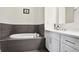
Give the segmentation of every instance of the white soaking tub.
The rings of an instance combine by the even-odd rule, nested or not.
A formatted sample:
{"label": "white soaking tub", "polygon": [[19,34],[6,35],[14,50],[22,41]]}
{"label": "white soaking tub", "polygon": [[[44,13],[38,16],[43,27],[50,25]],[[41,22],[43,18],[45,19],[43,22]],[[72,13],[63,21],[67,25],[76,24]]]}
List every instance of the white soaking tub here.
{"label": "white soaking tub", "polygon": [[44,38],[42,37],[37,33],[19,33],[17,34],[13,34],[6,38],[2,41],[2,51],[5,52],[19,52],[28,51],[41,49],[44,45]]}

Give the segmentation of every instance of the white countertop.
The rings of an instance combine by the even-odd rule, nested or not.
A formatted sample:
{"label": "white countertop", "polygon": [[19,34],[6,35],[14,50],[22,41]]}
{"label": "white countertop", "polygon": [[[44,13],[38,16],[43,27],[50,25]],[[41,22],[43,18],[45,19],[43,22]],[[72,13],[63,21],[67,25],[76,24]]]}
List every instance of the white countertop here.
{"label": "white countertop", "polygon": [[65,30],[67,31],[61,30],[56,30],[52,29],[54,30],[48,29],[46,29],[46,30],[58,33],[62,34],[71,35],[71,36],[79,38],[79,32],[77,31],[71,31]]}

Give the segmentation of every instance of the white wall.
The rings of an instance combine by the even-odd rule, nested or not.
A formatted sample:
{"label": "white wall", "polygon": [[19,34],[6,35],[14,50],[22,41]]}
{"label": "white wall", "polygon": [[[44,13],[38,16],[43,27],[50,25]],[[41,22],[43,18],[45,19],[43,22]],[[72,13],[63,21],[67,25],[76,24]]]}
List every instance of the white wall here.
{"label": "white wall", "polygon": [[[0,7],[0,23],[4,23],[15,24],[43,24],[44,22],[44,8],[42,7],[22,7],[22,8],[20,7]],[[30,14],[23,14],[23,8],[28,8],[29,10],[30,8]]]}
{"label": "white wall", "polygon": [[55,19],[59,18],[57,16],[57,11],[56,13],[57,9],[56,7],[45,7],[45,29],[49,29],[48,28],[52,30],[53,28],[54,30],[54,24],[55,24],[57,20]]}
{"label": "white wall", "polygon": [[65,25],[65,27],[67,30],[78,31],[79,31],[79,7],[74,13],[74,23],[70,23]]}

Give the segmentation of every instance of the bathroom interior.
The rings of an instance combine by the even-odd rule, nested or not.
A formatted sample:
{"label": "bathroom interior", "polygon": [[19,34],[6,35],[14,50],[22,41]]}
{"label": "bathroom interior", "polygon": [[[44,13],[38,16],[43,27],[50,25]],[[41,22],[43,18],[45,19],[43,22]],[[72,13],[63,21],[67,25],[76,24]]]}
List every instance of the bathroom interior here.
{"label": "bathroom interior", "polygon": [[79,8],[77,7],[0,7],[0,52],[79,52],[79,25],[78,27],[79,23]]}

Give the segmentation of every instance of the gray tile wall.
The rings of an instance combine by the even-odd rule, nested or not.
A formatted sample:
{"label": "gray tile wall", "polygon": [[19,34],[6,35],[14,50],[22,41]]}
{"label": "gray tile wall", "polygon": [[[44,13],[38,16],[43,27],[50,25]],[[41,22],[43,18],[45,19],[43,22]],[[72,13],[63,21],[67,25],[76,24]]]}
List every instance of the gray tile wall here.
{"label": "gray tile wall", "polygon": [[1,24],[1,38],[4,38],[10,35],[11,34],[12,26],[13,25],[5,24]]}
{"label": "gray tile wall", "polygon": [[[1,23],[0,25],[0,41],[1,39]],[[1,48],[1,41],[0,43],[0,50]]]}
{"label": "gray tile wall", "polygon": [[0,41],[1,39],[1,22],[0,24]]}
{"label": "gray tile wall", "polygon": [[39,26],[37,25],[13,25],[13,27],[12,32],[15,33],[33,33],[37,31],[34,31],[38,28],[35,26]]}
{"label": "gray tile wall", "polygon": [[39,24],[41,25],[13,25],[12,28],[12,33],[11,31],[12,34],[17,33],[36,33],[34,32],[41,34],[39,35],[44,36],[44,24]]}
{"label": "gray tile wall", "polygon": [[39,25],[39,31],[38,31],[42,37],[43,35],[44,37],[44,24],[40,24],[42,25]]}

